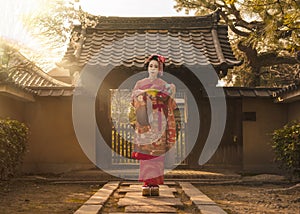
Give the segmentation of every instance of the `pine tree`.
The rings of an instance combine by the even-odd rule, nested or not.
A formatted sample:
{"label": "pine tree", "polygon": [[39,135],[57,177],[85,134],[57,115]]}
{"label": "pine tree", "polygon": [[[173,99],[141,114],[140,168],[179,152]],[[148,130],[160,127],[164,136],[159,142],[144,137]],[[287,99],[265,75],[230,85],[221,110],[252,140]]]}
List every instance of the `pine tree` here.
{"label": "pine tree", "polygon": [[[175,9],[180,10],[184,9],[188,12],[195,9],[197,15],[203,15],[213,11],[218,10],[222,19],[229,27],[233,34],[231,40],[234,50],[236,48],[237,56],[244,60],[244,65],[232,74],[238,77],[237,84],[247,86],[274,85],[274,78],[280,82],[283,75],[286,80],[286,73],[282,74],[278,68],[284,68],[281,72],[286,72],[287,68],[291,74],[287,82],[292,81],[298,69],[297,65],[300,61],[300,0],[287,0],[283,1],[279,0],[175,0],[176,4]],[[288,69],[296,69],[296,71],[291,71]]]}

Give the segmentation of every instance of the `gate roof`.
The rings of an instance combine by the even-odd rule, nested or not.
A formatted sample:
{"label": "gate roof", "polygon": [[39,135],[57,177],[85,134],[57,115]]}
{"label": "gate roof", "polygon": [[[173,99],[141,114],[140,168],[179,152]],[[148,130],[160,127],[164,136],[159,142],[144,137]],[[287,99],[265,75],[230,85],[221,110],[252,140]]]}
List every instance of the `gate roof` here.
{"label": "gate roof", "polygon": [[228,27],[219,23],[219,15],[217,11],[206,16],[178,17],[94,17],[96,24],[92,27],[83,28],[82,26],[76,26],[69,46],[63,61],[68,62],[76,62],[78,67],[82,67],[87,64],[94,65],[108,65],[117,66],[122,65],[128,67],[143,67],[145,58],[154,53],[160,54],[166,57],[166,65],[173,65],[177,66],[184,65],[193,65],[210,64],[214,66],[215,70],[219,73],[240,64],[233,54],[228,38]]}

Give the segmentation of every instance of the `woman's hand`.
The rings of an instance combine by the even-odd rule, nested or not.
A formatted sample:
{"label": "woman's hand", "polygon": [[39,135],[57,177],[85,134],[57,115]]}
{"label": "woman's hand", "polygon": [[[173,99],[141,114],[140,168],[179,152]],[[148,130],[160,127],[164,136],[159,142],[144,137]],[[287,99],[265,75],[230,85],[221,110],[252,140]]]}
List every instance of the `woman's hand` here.
{"label": "woman's hand", "polygon": [[143,101],[143,95],[138,95],[137,98],[138,101],[141,102]]}

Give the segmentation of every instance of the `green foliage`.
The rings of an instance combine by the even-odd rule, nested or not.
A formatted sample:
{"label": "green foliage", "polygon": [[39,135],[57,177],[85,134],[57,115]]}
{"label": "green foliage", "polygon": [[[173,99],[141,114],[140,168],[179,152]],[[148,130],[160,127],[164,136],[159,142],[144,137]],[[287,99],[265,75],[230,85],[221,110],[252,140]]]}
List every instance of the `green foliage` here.
{"label": "green foliage", "polygon": [[198,12],[203,11],[207,12],[215,10],[219,7],[222,17],[234,32],[245,39],[242,40],[254,46],[259,51],[264,51],[268,50],[277,51],[287,51],[285,54],[300,48],[300,40],[299,36],[300,30],[300,15],[299,11],[300,7],[300,3],[292,0],[283,1],[271,0],[247,0],[243,1],[231,0],[221,0],[217,1],[213,0],[176,0],[176,4],[175,8],[178,10],[186,9],[187,10],[196,10],[198,15],[205,15]]}
{"label": "green foliage", "polygon": [[[287,75],[278,75],[276,70],[271,66],[287,65],[291,65],[299,64],[299,60],[296,56],[300,50],[300,2],[292,0],[281,1],[275,0],[217,0],[176,0],[176,5],[175,7],[178,11],[183,9],[187,11],[195,10],[197,15],[204,15],[217,9],[219,10],[222,19],[229,27],[234,35],[230,37],[233,48],[237,45],[239,50],[235,51],[239,59],[243,59],[244,63],[243,67],[238,69],[247,71],[241,78],[242,81],[235,82],[234,85],[245,86],[272,86],[277,85],[274,80],[285,82],[290,80],[294,80],[293,72],[289,71],[290,74],[287,81]],[[238,73],[233,75],[239,76],[242,74]],[[247,67],[251,69],[249,74]],[[281,73],[285,73],[286,70]],[[237,70],[233,70],[235,73]]]}
{"label": "green foliage", "polygon": [[300,123],[295,121],[292,122],[284,126],[283,128],[275,130],[272,134],[272,147],[274,150],[276,157],[276,161],[278,161],[281,165],[281,166],[290,171],[296,174],[300,175]]}
{"label": "green foliage", "polygon": [[7,120],[0,120],[0,180],[7,179],[13,176],[16,172],[17,167],[22,161],[25,153],[28,140],[29,131],[25,124],[24,124],[16,120],[5,119]]}

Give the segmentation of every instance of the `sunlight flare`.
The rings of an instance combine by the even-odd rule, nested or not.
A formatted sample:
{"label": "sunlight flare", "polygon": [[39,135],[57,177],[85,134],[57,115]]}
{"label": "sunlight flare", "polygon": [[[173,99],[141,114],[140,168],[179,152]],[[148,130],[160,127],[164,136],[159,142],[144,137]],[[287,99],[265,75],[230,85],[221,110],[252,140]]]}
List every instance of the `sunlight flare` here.
{"label": "sunlight flare", "polygon": [[45,12],[49,6],[49,1],[45,0],[28,0],[24,1],[20,0],[12,0],[8,1],[4,0],[0,0],[1,7],[2,11],[2,19],[0,19],[0,38],[3,42],[7,43],[11,46],[18,50],[28,58],[31,60],[36,62],[41,67],[46,66],[43,70],[47,71],[58,59],[54,57],[49,48],[46,41],[42,41],[39,39],[31,35],[28,28],[33,17],[35,17]]}
{"label": "sunlight flare", "polygon": [[14,0],[8,1],[4,0],[0,0],[0,2],[2,9],[2,19],[0,19],[0,37],[5,40],[9,42],[10,44],[20,46],[24,46],[31,49],[39,48],[37,41],[31,36],[25,28],[24,23],[26,21],[26,17],[30,16],[40,11],[40,10],[46,1],[44,0],[28,0],[24,1],[20,0]]}

